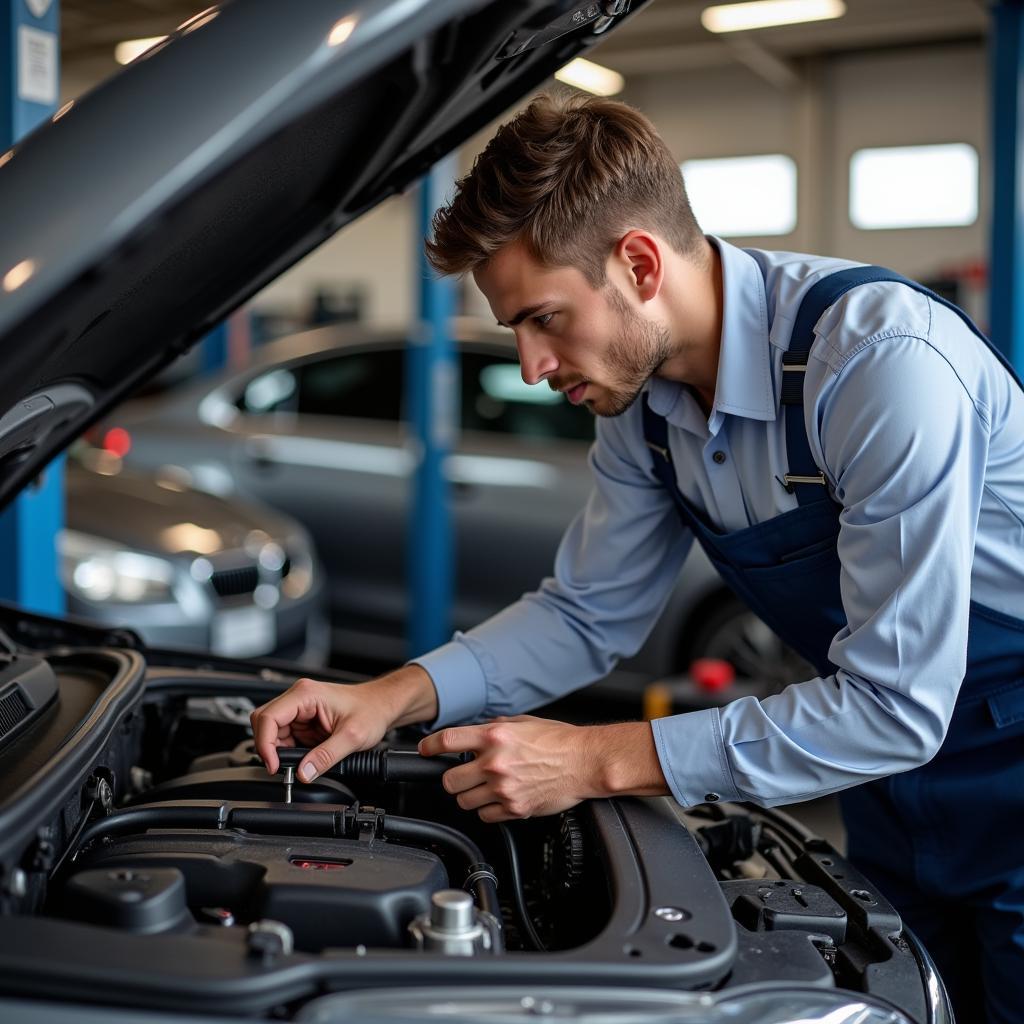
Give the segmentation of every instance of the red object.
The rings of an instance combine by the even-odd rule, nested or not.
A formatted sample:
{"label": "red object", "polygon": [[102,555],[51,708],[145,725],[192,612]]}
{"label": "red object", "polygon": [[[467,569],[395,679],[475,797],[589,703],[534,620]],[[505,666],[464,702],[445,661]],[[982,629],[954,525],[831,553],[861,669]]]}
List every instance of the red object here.
{"label": "red object", "polygon": [[697,687],[705,692],[718,692],[728,688],[732,685],[735,679],[735,669],[729,662],[721,659],[703,658],[692,662],[690,668],[690,675]]}
{"label": "red object", "polygon": [[294,866],[301,869],[309,870],[330,871],[343,869],[351,864],[352,860],[339,860],[335,861],[325,860],[315,860],[294,858],[289,861]]}
{"label": "red object", "polygon": [[121,458],[128,454],[131,448],[131,440],[129,432],[122,428],[112,428],[106,432],[103,441],[103,449]]}

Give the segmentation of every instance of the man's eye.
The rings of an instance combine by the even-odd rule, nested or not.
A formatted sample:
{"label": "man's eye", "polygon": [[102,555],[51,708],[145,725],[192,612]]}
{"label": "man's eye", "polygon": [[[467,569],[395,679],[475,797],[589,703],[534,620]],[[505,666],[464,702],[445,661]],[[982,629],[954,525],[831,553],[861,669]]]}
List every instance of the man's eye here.
{"label": "man's eye", "polygon": [[555,314],[553,312],[540,315],[534,318],[536,323],[543,327],[548,325]]}

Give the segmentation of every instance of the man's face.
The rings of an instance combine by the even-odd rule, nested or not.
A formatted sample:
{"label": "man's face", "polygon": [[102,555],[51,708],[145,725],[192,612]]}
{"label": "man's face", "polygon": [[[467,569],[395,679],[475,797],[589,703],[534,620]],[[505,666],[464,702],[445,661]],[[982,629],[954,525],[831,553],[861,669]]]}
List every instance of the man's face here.
{"label": "man's face", "polygon": [[473,275],[499,323],[514,329],[524,382],[531,385],[545,381],[553,389],[564,393],[572,404],[585,404],[595,415],[618,416],[634,402],[645,383],[672,353],[668,329],[634,311],[611,280],[596,290],[580,270],[572,267],[547,268],[539,264],[516,242],[500,251]]}

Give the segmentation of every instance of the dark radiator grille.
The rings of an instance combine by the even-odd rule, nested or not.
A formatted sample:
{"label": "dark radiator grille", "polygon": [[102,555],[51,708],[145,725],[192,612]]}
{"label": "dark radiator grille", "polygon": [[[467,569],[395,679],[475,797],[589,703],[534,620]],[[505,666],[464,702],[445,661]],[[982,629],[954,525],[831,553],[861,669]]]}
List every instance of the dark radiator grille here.
{"label": "dark radiator grille", "polygon": [[0,738],[6,735],[19,725],[30,712],[30,708],[20,690],[16,687],[0,699]]}
{"label": "dark radiator grille", "polygon": [[257,566],[250,566],[241,568],[215,571],[211,577],[211,582],[217,594],[223,597],[253,593],[259,581],[259,575]]}

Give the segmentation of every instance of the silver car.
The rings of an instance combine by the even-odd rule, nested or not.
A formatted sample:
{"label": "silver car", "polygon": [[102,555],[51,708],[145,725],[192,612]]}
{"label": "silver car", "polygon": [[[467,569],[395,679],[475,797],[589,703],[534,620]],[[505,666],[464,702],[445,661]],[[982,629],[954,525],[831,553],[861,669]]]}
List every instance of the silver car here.
{"label": "silver car", "polygon": [[[405,337],[347,325],[318,328],[259,348],[251,367],[123,407],[108,423],[131,437],[127,464],[180,475],[206,490],[258,499],[302,521],[312,535],[328,574],[335,647],[349,656],[395,663],[407,655],[403,638],[409,612],[405,571],[412,459],[402,413]],[[565,527],[586,501],[590,485],[586,456],[594,432],[592,415],[546,387],[523,384],[511,335],[461,319],[456,329],[460,368],[460,440],[447,465],[456,548],[455,628],[466,629],[507,605],[550,573],[556,548]],[[651,677],[682,673],[698,655],[725,659],[760,690],[775,690],[805,668],[758,619],[727,591],[701,549],[695,545],[668,605],[643,650],[607,684],[638,697],[635,674]]]}
{"label": "silver car", "polygon": [[272,656],[323,665],[330,647],[322,577],[309,536],[299,523],[262,505],[200,493],[172,473],[146,474],[125,470],[121,457],[80,444],[73,449],[65,475],[66,525],[57,538],[61,577],[69,613],[111,626],[132,628],[151,646],[207,650],[226,657]]}

